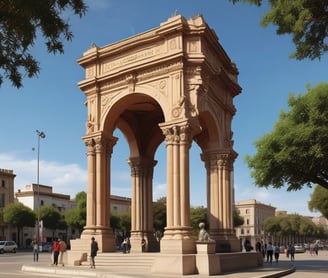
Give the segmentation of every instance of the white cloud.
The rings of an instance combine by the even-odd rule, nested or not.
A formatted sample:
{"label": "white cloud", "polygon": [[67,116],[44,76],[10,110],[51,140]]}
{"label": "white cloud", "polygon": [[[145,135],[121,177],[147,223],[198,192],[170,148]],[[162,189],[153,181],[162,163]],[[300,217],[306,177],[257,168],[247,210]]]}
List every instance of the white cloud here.
{"label": "white cloud", "polygon": [[[76,164],[60,164],[59,162],[39,160],[39,183],[44,185],[53,186],[53,192],[58,193],[67,194],[74,198],[76,194],[81,191],[86,191],[87,179],[87,171]],[[16,176],[14,183],[16,192],[19,189],[24,189],[26,184],[37,183],[37,160],[24,160],[12,154],[2,153],[0,156],[0,162],[1,168],[12,170]]]}
{"label": "white cloud", "polygon": [[153,189],[153,201],[157,201],[160,198],[166,196],[166,184],[154,184]]}

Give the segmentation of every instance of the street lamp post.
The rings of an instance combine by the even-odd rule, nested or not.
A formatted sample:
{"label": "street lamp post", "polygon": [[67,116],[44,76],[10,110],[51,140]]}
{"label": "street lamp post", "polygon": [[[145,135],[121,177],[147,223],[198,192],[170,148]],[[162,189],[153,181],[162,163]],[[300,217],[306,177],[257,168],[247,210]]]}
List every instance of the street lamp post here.
{"label": "street lamp post", "polygon": [[37,136],[38,134],[37,159],[37,207],[38,211],[37,216],[37,239],[38,249],[40,245],[40,193],[39,186],[40,188],[39,181],[39,172],[40,154],[40,140],[41,138],[45,138],[46,136],[44,132],[40,132],[39,130],[36,130]]}

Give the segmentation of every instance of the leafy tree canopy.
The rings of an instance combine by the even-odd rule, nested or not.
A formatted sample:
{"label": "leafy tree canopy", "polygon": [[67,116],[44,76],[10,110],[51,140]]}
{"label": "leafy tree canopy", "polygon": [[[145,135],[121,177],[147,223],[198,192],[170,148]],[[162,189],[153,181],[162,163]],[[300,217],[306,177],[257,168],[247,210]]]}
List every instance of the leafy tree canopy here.
{"label": "leafy tree canopy", "polygon": [[302,236],[306,236],[314,238],[324,236],[324,231],[322,227],[315,224],[307,217],[302,216],[295,214],[291,215],[283,215],[267,218],[264,222],[264,229],[266,233],[270,233],[274,234],[278,236],[289,236],[293,235],[295,236],[299,235]]}
{"label": "leafy tree canopy", "polygon": [[[269,0],[269,4],[271,8],[263,17],[261,23],[265,27],[271,24],[276,25],[277,29],[276,33],[279,35],[290,34],[293,38],[293,42],[297,50],[289,56],[301,60],[307,58],[313,60],[322,56],[328,51],[328,43],[327,39],[328,31],[328,1],[326,0],[274,0]],[[259,0],[230,0],[231,3],[241,2],[254,4],[259,6],[265,1]]]}
{"label": "leafy tree canopy", "polygon": [[64,41],[71,41],[73,37],[68,20],[64,18],[65,12],[70,11],[75,15],[82,17],[86,12],[87,8],[83,0],[28,0],[0,0],[0,87],[3,82],[3,77],[7,78],[11,81],[12,85],[18,88],[22,87],[22,79],[25,75],[29,78],[35,77],[40,71],[39,63],[31,54],[30,50],[33,46],[38,35],[44,38],[47,51],[54,54],[64,52]]}
{"label": "leafy tree canopy", "polygon": [[193,230],[193,232],[196,236],[198,234],[200,229],[198,224],[202,222],[206,224],[206,229],[208,229],[207,216],[207,210],[205,207],[201,206],[197,207],[191,207],[190,210],[190,218],[191,226]]}
{"label": "leafy tree canopy", "polygon": [[233,209],[233,219],[234,227],[236,227],[240,226],[244,224],[244,219],[241,215],[240,217],[240,212],[235,206]]}
{"label": "leafy tree canopy", "polygon": [[3,214],[4,220],[5,223],[9,223],[17,227],[23,227],[25,226],[32,227],[35,225],[36,217],[35,213],[28,207],[27,207],[21,203],[11,203],[6,206],[3,210]]}
{"label": "leafy tree canopy", "polygon": [[48,206],[41,206],[40,211],[40,219],[43,220],[43,226],[45,227],[53,230],[58,229],[62,229],[64,225],[63,226],[62,220],[62,216],[59,210],[55,207],[51,205],[46,205]]}
{"label": "leafy tree canopy", "polygon": [[155,224],[153,224],[156,231],[160,231],[163,233],[166,226],[166,197],[161,197],[163,198],[159,198],[155,203],[154,201],[153,205],[154,223]]}
{"label": "leafy tree canopy", "polygon": [[290,110],[289,112],[282,111],[279,119],[271,133],[265,135],[255,143],[257,151],[254,156],[246,156],[246,160],[249,166],[252,170],[251,174],[254,179],[257,186],[262,187],[267,187],[280,188],[287,185],[287,191],[298,190],[302,189],[304,185],[311,187],[312,184],[317,184],[328,189],[328,83],[322,83],[312,89],[308,87],[308,92],[303,95],[290,95],[288,103]]}
{"label": "leafy tree canopy", "polygon": [[79,230],[81,233],[83,230],[83,228],[86,224],[86,194],[84,191],[80,191],[82,192],[77,193],[75,199],[76,204],[76,208],[71,209],[66,211],[65,214],[65,219],[68,225]]}
{"label": "leafy tree canopy", "polygon": [[310,200],[308,204],[310,211],[319,211],[324,217],[328,219],[328,190],[322,187],[318,186],[316,186],[312,194],[311,195]]}

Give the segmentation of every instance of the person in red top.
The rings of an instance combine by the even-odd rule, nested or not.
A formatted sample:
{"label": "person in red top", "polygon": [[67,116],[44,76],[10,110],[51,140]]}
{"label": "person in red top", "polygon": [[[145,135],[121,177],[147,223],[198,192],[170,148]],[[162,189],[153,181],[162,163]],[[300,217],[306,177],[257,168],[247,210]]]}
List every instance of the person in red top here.
{"label": "person in red top", "polygon": [[52,247],[53,255],[53,263],[56,267],[58,264],[58,260],[60,248],[60,245],[58,240],[57,240],[55,241],[54,242]]}

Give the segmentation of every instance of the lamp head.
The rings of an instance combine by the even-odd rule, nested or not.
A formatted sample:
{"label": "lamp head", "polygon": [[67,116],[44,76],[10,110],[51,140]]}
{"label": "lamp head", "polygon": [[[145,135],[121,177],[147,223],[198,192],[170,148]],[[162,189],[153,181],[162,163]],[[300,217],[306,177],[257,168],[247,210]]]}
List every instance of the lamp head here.
{"label": "lamp head", "polygon": [[40,138],[45,138],[46,137],[45,133],[38,130],[36,130],[37,133]]}

